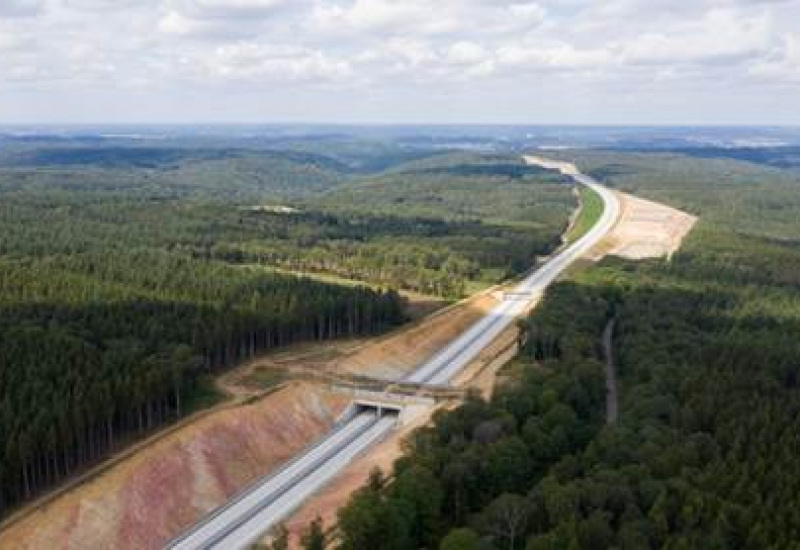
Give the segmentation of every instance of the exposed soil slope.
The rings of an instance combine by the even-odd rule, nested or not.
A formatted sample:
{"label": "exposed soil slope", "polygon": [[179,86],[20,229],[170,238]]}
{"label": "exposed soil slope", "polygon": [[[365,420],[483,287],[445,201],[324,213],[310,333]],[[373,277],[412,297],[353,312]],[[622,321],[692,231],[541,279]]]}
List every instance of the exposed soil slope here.
{"label": "exposed soil slope", "polygon": [[337,370],[374,377],[394,380],[411,371],[433,355],[442,347],[479,319],[498,303],[492,292],[484,292],[451,308],[444,309],[408,328],[372,342],[338,359],[335,366]]}
{"label": "exposed soil slope", "polygon": [[609,235],[598,247],[593,258],[598,259],[604,254],[611,254],[634,260],[667,256],[677,251],[682,241],[697,221],[696,217],[671,207],[624,193],[618,193],[622,211],[620,220]]}
{"label": "exposed soil slope", "polygon": [[[609,235],[589,255],[590,259],[598,260],[608,253],[630,259],[656,258],[670,255],[678,249],[682,241],[697,221],[696,217],[671,207],[624,193],[617,192],[622,212],[618,223]],[[526,155],[525,159],[527,163],[553,170],[557,170],[566,175],[574,175],[580,173],[573,163],[539,157],[534,155]]]}
{"label": "exposed soil slope", "polygon": [[[394,380],[413,370],[481,317],[499,302],[496,294],[489,289],[468,299],[438,311],[422,319],[406,325],[386,335],[370,339],[332,342],[292,347],[286,351],[272,354],[256,359],[224,376],[225,391],[240,394],[255,390],[247,387],[253,373],[270,369],[299,373],[311,371],[334,374],[350,374],[388,380]],[[237,389],[236,385],[244,386]]]}
{"label": "exposed soil slope", "polygon": [[276,467],[327,430],[348,403],[346,397],[328,393],[310,384],[293,383],[254,403],[218,412],[163,438],[0,533],[0,548],[73,549],[105,548],[138,549],[161,548],[165,541],[175,536],[201,516],[225,501],[249,482]]}
{"label": "exposed soil slope", "polygon": [[[56,498],[53,502],[0,532],[0,548],[26,549],[89,548],[157,548],[208,511],[221,504],[252,480],[268,473],[326,431],[349,401],[347,396],[327,393],[315,385],[293,382],[290,386],[265,397],[253,404],[215,412],[160,439],[94,478]],[[245,383],[256,368],[296,366],[389,377],[412,369],[481,316],[496,300],[487,292],[460,303],[378,338],[299,345],[254,361],[228,373],[219,379],[219,386],[239,400],[251,398],[263,390]]]}

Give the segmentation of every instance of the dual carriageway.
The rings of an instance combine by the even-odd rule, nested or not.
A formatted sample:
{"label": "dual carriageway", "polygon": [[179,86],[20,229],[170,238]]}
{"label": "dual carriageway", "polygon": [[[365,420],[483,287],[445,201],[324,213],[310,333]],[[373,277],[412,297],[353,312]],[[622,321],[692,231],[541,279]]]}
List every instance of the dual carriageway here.
{"label": "dual carriageway", "polygon": [[[328,483],[353,460],[393,430],[403,410],[404,399],[383,399],[379,398],[356,398],[340,421],[322,438],[275,472],[258,480],[170,543],[167,548],[176,550],[235,549],[247,547],[272,528],[284,520],[308,498]],[[503,300],[461,335],[399,382],[398,386],[430,388],[432,392],[449,388],[449,382],[518,317],[536,302],[547,287],[574,262],[597,244],[610,230],[619,216],[620,206],[614,193],[591,178],[576,171],[571,165],[555,163],[527,156],[526,162],[556,169],[599,194],[604,203],[604,210],[599,220],[586,234],[553,256],[539,268],[529,274],[509,293],[514,298]]]}

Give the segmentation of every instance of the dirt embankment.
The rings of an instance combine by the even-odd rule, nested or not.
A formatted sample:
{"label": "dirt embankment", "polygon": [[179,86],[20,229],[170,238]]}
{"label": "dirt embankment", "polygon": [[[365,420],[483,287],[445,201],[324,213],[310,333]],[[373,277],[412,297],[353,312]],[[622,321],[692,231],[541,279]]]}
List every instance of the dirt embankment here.
{"label": "dirt embankment", "polygon": [[679,248],[683,240],[697,221],[696,217],[671,207],[624,193],[617,192],[621,207],[621,213],[619,221],[610,233],[590,255],[591,259],[598,259],[607,253],[634,260],[669,256]]}
{"label": "dirt embankment", "polygon": [[396,380],[420,365],[480,318],[499,302],[497,298],[490,289],[404,326],[385,335],[370,339],[333,342],[299,346],[256,359],[222,377],[225,390],[237,394],[257,391],[257,381],[267,371],[282,372],[289,376],[310,371],[332,375],[354,375],[386,380]]}
{"label": "dirt embankment", "polygon": [[225,501],[248,483],[284,462],[327,430],[347,405],[347,397],[328,393],[310,384],[292,383],[259,401],[216,413],[165,437],[16,523],[0,534],[0,549],[91,549],[100,548],[141,549],[158,548],[200,517]]}
{"label": "dirt embankment", "polygon": [[[689,232],[697,221],[696,217],[671,207],[621,192],[616,192],[621,208],[620,218],[611,232],[587,257],[592,260],[598,260],[608,254],[616,255],[633,260],[668,256],[677,251],[683,239]],[[573,176],[580,173],[573,163],[545,158],[534,155],[527,155],[523,157],[528,164],[537,165],[550,170],[557,170],[563,174]]]}
{"label": "dirt embankment", "polygon": [[338,371],[390,380],[398,379],[418,366],[479,319],[499,302],[490,292],[485,292],[452,307],[441,310],[421,321],[402,330],[378,339],[337,359],[330,367]]}
{"label": "dirt embankment", "polygon": [[[269,473],[326,431],[349,402],[348,396],[330,393],[317,384],[290,382],[288,386],[249,405],[233,407],[209,414],[145,445],[143,449],[62,495],[0,532],[0,548],[21,549],[158,548],[213,508],[220,505],[254,479]],[[431,315],[378,338],[301,345],[266,356],[227,373],[218,380],[219,386],[240,402],[255,398],[264,389],[252,374],[277,367],[289,371],[294,367],[390,377],[412,369],[467,327],[497,301],[487,292]],[[399,451],[399,435],[356,462],[366,474],[377,457],[384,456],[380,464],[387,468]],[[346,473],[340,484],[359,486],[362,479]]]}

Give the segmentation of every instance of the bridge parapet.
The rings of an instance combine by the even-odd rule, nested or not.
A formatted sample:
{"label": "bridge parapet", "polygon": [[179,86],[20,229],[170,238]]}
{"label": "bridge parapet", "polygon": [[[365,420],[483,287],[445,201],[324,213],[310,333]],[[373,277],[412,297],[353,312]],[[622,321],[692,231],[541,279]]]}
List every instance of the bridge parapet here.
{"label": "bridge parapet", "polygon": [[431,409],[436,405],[436,401],[433,397],[402,393],[393,393],[382,391],[366,390],[350,386],[333,386],[332,390],[338,393],[342,393],[351,397],[352,401],[338,421],[345,421],[366,409],[377,410],[380,415],[390,412],[398,414],[398,424],[402,425],[408,423],[420,413]]}

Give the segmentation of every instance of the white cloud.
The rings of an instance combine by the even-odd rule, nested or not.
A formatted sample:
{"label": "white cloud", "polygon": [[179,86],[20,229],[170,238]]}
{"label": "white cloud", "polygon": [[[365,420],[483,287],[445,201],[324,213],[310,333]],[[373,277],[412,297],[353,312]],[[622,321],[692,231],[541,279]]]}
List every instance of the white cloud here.
{"label": "white cloud", "polygon": [[389,40],[382,49],[384,60],[388,62],[395,61],[404,63],[411,67],[415,68],[425,64],[429,64],[436,61],[438,57],[435,51],[429,43],[416,39],[394,38]]}
{"label": "white cloud", "polygon": [[493,35],[522,31],[535,28],[546,20],[547,10],[537,2],[488,2],[484,0],[438,0],[434,2],[426,0],[353,0],[352,2],[318,3],[311,14],[310,27],[314,29],[344,33],[387,33],[393,35],[439,36],[450,35]]}
{"label": "white cloud", "polygon": [[351,66],[346,61],[331,59],[322,52],[308,49],[285,46],[242,42],[216,48],[206,65],[209,74],[223,80],[232,79],[254,81],[264,80],[269,81],[336,81],[352,74]]}
{"label": "white cloud", "polygon": [[[800,79],[800,0],[769,1],[741,0],[606,0],[597,3],[580,0],[153,0],[0,0],[0,114],[8,112],[2,102],[34,92],[53,101],[65,94],[96,90],[110,106],[126,85],[141,86],[156,103],[181,90],[220,98],[219,103],[234,103],[251,89],[271,94],[274,105],[296,103],[299,97],[318,97],[323,104],[332,85],[347,89],[357,114],[363,104],[377,105],[380,97],[393,97],[392,105],[407,104],[407,110],[439,116],[432,99],[444,94],[481,107],[488,118],[495,109],[527,106],[527,98],[537,97],[536,105],[555,102],[570,113],[564,89],[573,90],[580,105],[614,103],[624,94],[627,108],[650,101],[671,105],[707,105],[709,111],[724,109],[714,99],[723,90],[762,97],[785,92]],[[19,100],[15,112],[37,115],[37,105]],[[800,94],[781,103],[792,106],[800,120]],[[200,119],[207,110],[198,109],[195,114]]]}
{"label": "white cloud", "polygon": [[459,64],[478,64],[487,61],[489,55],[486,49],[482,46],[473,42],[467,41],[459,41],[449,46],[446,57],[449,62]]}
{"label": "white cloud", "polygon": [[438,2],[431,2],[424,0],[406,0],[402,1],[384,0],[356,0],[349,5],[320,3],[311,14],[311,27],[329,31],[347,32],[351,31],[368,32],[387,32],[394,35],[411,33],[428,35],[451,31],[457,28],[460,22],[454,17],[458,5],[450,0],[442,0]]}
{"label": "white cloud", "polygon": [[613,54],[604,49],[579,49],[567,43],[561,43],[518,45],[500,47],[497,53],[499,63],[509,67],[533,69],[542,68],[565,70],[576,69],[590,69],[594,70],[603,68],[614,60]]}
{"label": "white cloud", "polygon": [[294,1],[288,0],[181,0],[175,3],[176,9],[186,16],[199,19],[246,19],[267,17],[275,13],[278,9],[298,4],[299,0]]}
{"label": "white cloud", "polygon": [[158,30],[165,33],[180,35],[188,35],[199,31],[203,28],[201,24],[194,20],[186,17],[177,11],[169,11],[158,21]]}
{"label": "white cloud", "polygon": [[21,49],[32,47],[32,41],[31,37],[27,37],[17,33],[9,32],[9,26],[2,21],[0,21],[0,51],[23,50]]}
{"label": "white cloud", "polygon": [[0,18],[32,17],[37,15],[42,11],[45,6],[44,0],[0,0]]}
{"label": "white cloud", "polygon": [[158,0],[62,0],[65,8],[81,12],[117,12],[137,8],[147,7],[151,8],[158,4]]}
{"label": "white cloud", "polygon": [[237,40],[249,38],[265,33],[269,24],[286,20],[288,13],[305,6],[304,0],[168,0],[163,3],[161,15],[157,25],[159,32],[186,37]]}
{"label": "white cloud", "polygon": [[800,81],[800,35],[788,35],[783,37],[782,44],[763,60],[759,61],[751,66],[750,72],[754,75],[778,81]]}
{"label": "white cloud", "polygon": [[537,25],[545,22],[546,10],[538,3],[528,2],[530,3],[519,3],[513,4],[508,7],[508,17],[517,24],[526,25]]}
{"label": "white cloud", "polygon": [[754,18],[746,17],[729,10],[714,10],[709,12],[700,20],[677,25],[663,32],[644,33],[627,42],[619,45],[620,55],[627,61],[634,63],[672,63],[697,62],[729,59],[754,55],[764,51],[770,44],[772,33],[771,23],[766,14]]}

